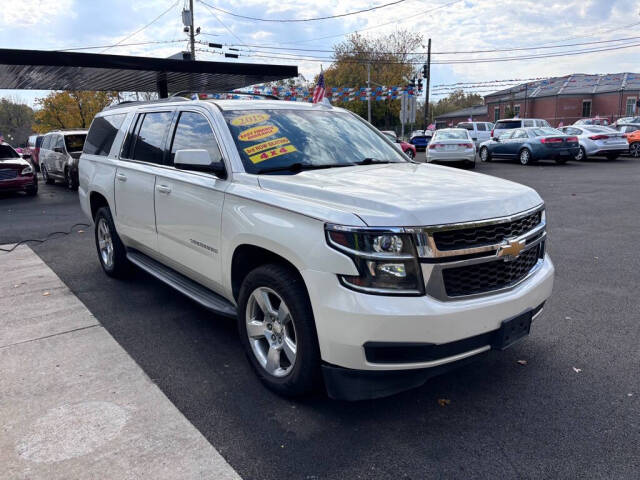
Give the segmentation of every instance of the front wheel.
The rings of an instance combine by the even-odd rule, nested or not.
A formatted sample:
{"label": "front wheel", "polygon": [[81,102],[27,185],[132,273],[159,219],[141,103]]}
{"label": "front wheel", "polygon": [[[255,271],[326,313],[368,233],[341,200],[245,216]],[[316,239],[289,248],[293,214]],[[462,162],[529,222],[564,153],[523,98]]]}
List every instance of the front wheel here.
{"label": "front wheel", "polygon": [[480,151],[480,160],[483,162],[487,162],[491,161],[491,155],[487,147],[482,147]]}
{"label": "front wheel", "polygon": [[269,264],[257,268],[247,275],[240,290],[238,306],[238,330],[248,359],[260,379],[270,389],[285,396],[298,396],[310,393],[320,381],[320,357],[314,318],[306,289],[301,278],[288,268],[277,264]]}
{"label": "front wheel", "polygon": [[77,190],[78,186],[78,185],[70,169],[66,169],[65,172],[65,181],[68,189],[74,191],[72,190]]}
{"label": "front wheel", "polygon": [[630,144],[629,151],[630,155],[635,158],[639,158],[640,156],[640,142],[635,142]]}
{"label": "front wheel", "polygon": [[519,157],[520,163],[525,166],[530,164],[532,160],[531,153],[529,150],[525,148],[525,149],[521,150]]}
{"label": "front wheel", "polygon": [[130,265],[126,257],[126,251],[125,247],[117,233],[115,227],[110,211],[108,207],[102,207],[97,212],[94,220],[95,226],[95,242],[100,262],[103,269],[106,274],[113,277],[124,277],[130,271]]}
{"label": "front wheel", "polygon": [[41,166],[41,171],[45,184],[50,185],[56,182],[52,179],[49,175],[47,167],[44,165]]}

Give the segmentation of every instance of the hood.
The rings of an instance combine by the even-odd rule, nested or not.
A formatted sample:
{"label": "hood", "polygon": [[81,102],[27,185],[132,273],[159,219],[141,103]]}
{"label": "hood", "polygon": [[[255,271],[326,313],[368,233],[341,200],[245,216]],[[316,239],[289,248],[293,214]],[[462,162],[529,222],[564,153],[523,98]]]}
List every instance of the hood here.
{"label": "hood", "polygon": [[26,167],[31,165],[30,163],[22,158],[12,158],[4,159],[0,158],[0,169],[17,169]]}
{"label": "hood", "polygon": [[348,210],[357,215],[369,226],[422,226],[473,221],[499,217],[518,213],[541,204],[542,200],[533,189],[513,182],[490,176],[441,166],[409,163],[334,168],[302,172],[296,175],[259,176],[259,183],[262,188],[320,203],[329,208]]}

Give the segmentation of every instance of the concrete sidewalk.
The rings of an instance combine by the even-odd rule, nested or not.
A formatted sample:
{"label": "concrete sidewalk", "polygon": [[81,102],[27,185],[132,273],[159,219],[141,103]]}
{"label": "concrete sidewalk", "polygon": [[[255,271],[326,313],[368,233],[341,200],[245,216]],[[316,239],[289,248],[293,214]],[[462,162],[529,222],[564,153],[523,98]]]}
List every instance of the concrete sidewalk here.
{"label": "concrete sidewalk", "polygon": [[240,478],[221,456],[175,407],[46,264],[29,247],[21,246],[12,253],[0,253],[0,479],[218,479],[223,480]]}

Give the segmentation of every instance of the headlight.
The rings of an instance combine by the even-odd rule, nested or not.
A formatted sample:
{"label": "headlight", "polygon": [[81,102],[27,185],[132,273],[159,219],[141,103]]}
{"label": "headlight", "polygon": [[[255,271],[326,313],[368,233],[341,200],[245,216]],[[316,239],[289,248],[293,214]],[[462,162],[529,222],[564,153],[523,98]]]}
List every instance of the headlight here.
{"label": "headlight", "polygon": [[330,246],[348,255],[353,261],[360,275],[338,275],[341,283],[351,289],[367,293],[387,295],[423,295],[423,288],[419,265],[411,236],[400,229],[364,229],[334,225],[326,225],[327,240]]}
{"label": "headlight", "polygon": [[27,166],[21,171],[21,175],[27,175],[33,173],[33,168],[31,166]]}

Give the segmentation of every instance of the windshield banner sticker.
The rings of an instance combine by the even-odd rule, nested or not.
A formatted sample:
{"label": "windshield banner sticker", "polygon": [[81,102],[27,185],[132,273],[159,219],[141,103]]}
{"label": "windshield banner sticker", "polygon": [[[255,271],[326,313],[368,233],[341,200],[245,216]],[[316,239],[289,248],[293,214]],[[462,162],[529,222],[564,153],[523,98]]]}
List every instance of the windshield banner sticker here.
{"label": "windshield banner sticker", "polygon": [[266,160],[279,156],[297,151],[295,147],[291,145],[285,145],[285,146],[267,151],[260,154],[257,154],[249,157],[251,161],[255,164],[259,163]]}
{"label": "windshield banner sticker", "polygon": [[252,155],[260,152],[290,143],[289,139],[285,137],[274,139],[245,148],[243,149],[248,155]]}
{"label": "windshield banner sticker", "polygon": [[261,126],[253,127],[243,131],[238,135],[238,139],[242,141],[249,142],[259,140],[266,138],[275,134],[279,131],[278,127],[273,125],[267,125]]}
{"label": "windshield banner sticker", "polygon": [[237,126],[248,126],[264,122],[270,118],[270,115],[262,113],[260,114],[250,114],[244,115],[234,118],[231,122],[232,125]]}

